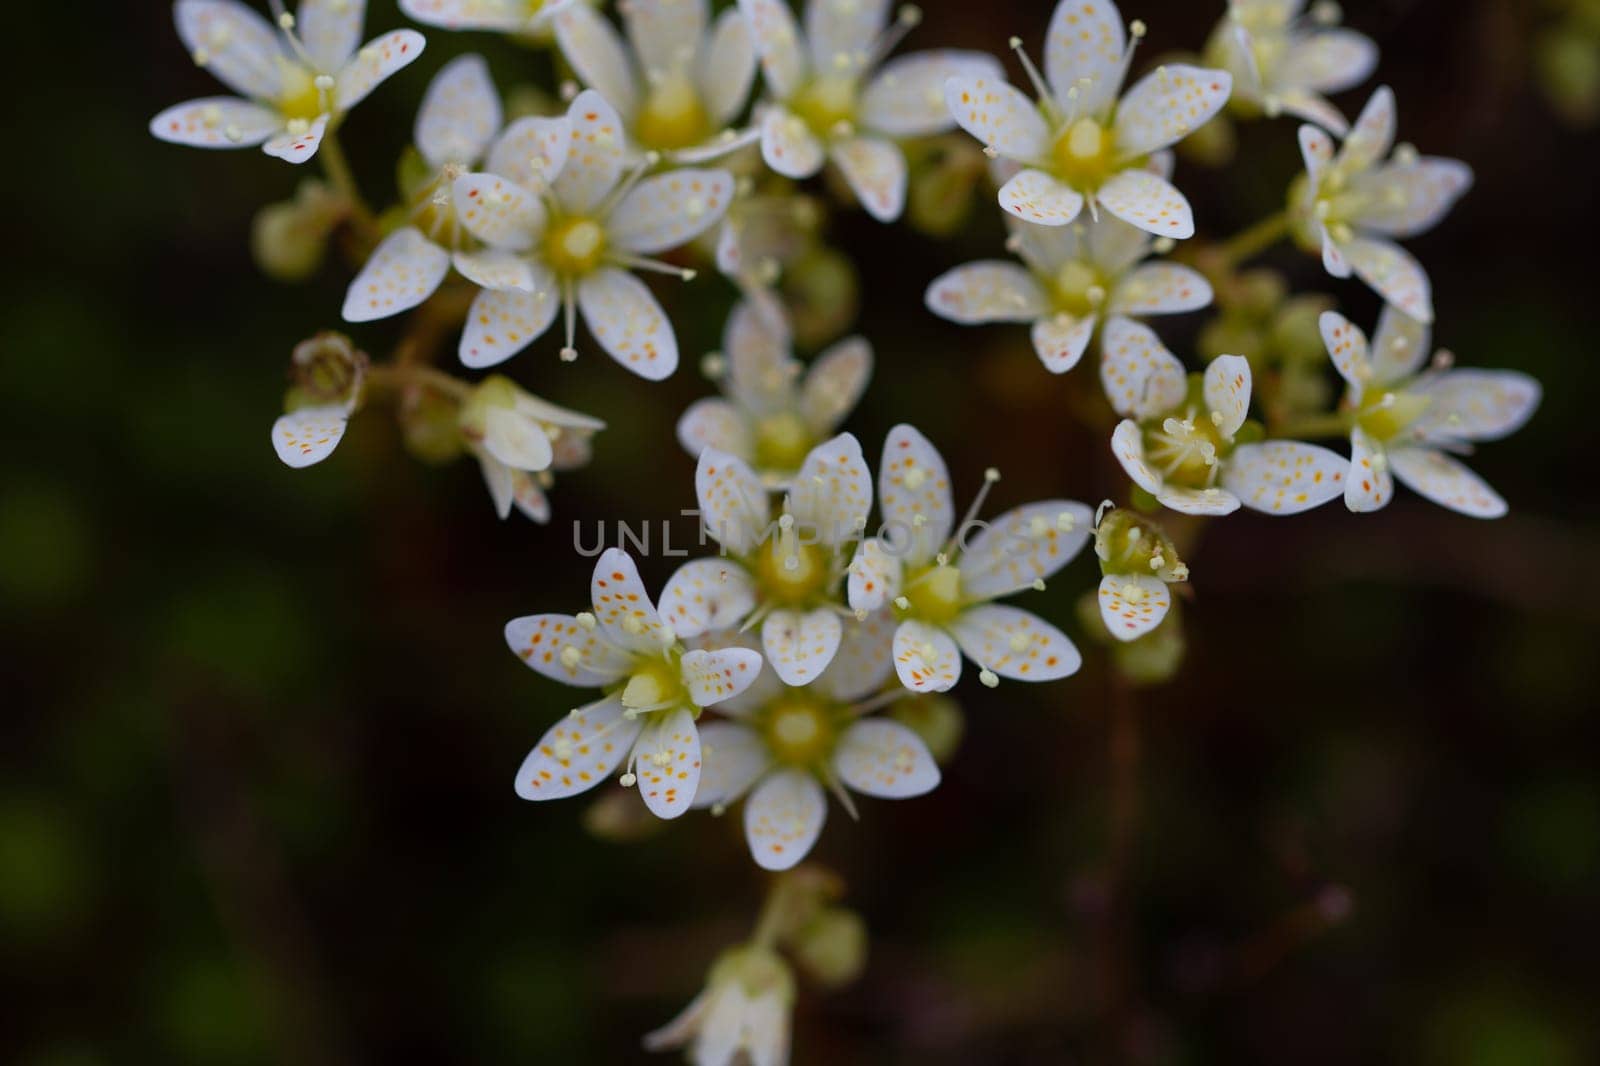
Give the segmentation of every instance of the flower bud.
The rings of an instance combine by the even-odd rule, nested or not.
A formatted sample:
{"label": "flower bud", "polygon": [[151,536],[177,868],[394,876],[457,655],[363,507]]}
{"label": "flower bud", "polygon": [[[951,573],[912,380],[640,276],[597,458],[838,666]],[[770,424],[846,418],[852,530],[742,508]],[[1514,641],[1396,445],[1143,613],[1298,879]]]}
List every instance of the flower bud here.
{"label": "flower bud", "polygon": [[947,236],[959,228],[970,216],[974,202],[974,191],[986,172],[986,161],[978,144],[967,135],[943,137],[926,143],[926,150],[915,155],[908,190],[906,217],[913,227],[931,236],[940,237]]}
{"label": "flower bud", "polygon": [[858,914],[846,908],[830,907],[821,910],[796,934],[789,945],[797,963],[812,978],[825,987],[837,988],[850,983],[859,977],[866,964],[868,938],[866,925]]}
{"label": "flower bud", "polygon": [[430,389],[415,389],[406,395],[398,412],[406,449],[420,461],[433,465],[442,465],[457,459],[465,448],[459,425],[459,404],[452,398]]}
{"label": "flower bud", "polygon": [[794,261],[784,273],[783,293],[791,314],[791,324],[796,342],[803,347],[819,347],[844,333],[855,319],[858,309],[860,287],[855,267],[848,257],[833,249],[819,246],[809,250]]}
{"label": "flower bud", "polygon": [[894,703],[887,712],[889,716],[912,731],[922,740],[937,763],[944,765],[951,759],[961,743],[964,733],[964,713],[959,703],[949,695],[910,695]]}
{"label": "flower bud", "polygon": [[1123,508],[1115,508],[1101,516],[1096,528],[1095,548],[1104,575],[1131,575],[1154,576],[1167,583],[1182,582],[1188,579],[1188,567],[1181,561],[1174,543],[1161,526],[1152,519]]}
{"label": "flower bud", "polygon": [[1178,144],[1177,151],[1185,160],[1204,167],[1215,169],[1224,167],[1233,161],[1237,151],[1238,139],[1234,123],[1225,112],[1220,112]]}
{"label": "flower bud", "polygon": [[582,814],[582,824],[584,829],[598,839],[613,843],[629,843],[646,839],[659,834],[668,824],[653,816],[628,789],[611,789],[601,794]]}
{"label": "flower bud", "polygon": [[344,209],[340,201],[320,181],[308,180],[301,185],[294,199],[264,206],[257,214],[252,225],[251,247],[254,258],[264,273],[278,281],[289,283],[304,281],[320,268],[333,230],[344,216]]}
{"label": "flower bud", "polygon": [[298,344],[292,352],[290,374],[292,385],[292,397],[299,402],[290,405],[290,409],[299,406],[353,405],[358,399],[370,361],[366,354],[356,349],[347,335],[326,330]]}

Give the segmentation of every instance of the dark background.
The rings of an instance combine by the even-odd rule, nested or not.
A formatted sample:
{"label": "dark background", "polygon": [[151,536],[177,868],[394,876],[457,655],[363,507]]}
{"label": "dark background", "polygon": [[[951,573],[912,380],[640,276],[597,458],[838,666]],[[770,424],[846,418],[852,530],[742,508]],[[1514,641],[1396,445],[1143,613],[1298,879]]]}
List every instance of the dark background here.
{"label": "dark background", "polygon": [[[0,1059],[45,1064],[644,1061],[637,1038],[687,1002],[719,947],[746,934],[764,887],[730,818],[691,817],[641,844],[603,843],[582,830],[583,803],[524,805],[509,786],[520,757],[571,696],[520,667],[498,636],[510,616],[582,606],[589,567],[571,551],[571,520],[660,518],[692,504],[692,461],[668,442],[678,412],[707,390],[692,355],[714,347],[731,291],[715,277],[668,290],[687,365],[662,386],[634,379],[594,351],[567,367],[544,342],[508,367],[538,393],[610,419],[592,468],[562,479],[550,528],[496,521],[470,462],[433,470],[408,458],[381,407],[360,418],[334,460],[307,473],[281,467],[267,442],[294,342],[336,321],[347,273],[333,264],[309,287],[261,279],[246,248],[254,208],[290,194],[299,174],[254,152],[204,154],[154,142],[144,127],[162,106],[216,89],[182,54],[165,3],[22,4],[7,12],[13,92],[7,231],[13,235],[0,335],[8,444],[0,461],[0,647],[8,664],[0,780]],[[837,994],[802,993],[795,1036],[798,1062],[1387,1062],[1555,1066],[1597,1061],[1600,815],[1596,760],[1597,615],[1594,133],[1561,118],[1532,84],[1533,43],[1565,7],[1498,0],[1351,3],[1347,21],[1377,38],[1400,103],[1401,138],[1474,165],[1478,185],[1442,228],[1411,244],[1433,274],[1442,343],[1467,364],[1523,368],[1545,382],[1544,408],[1528,429],[1472,462],[1513,504],[1510,518],[1478,524],[1404,494],[1381,515],[1354,517],[1335,505],[1298,519],[1229,518],[1194,557],[1188,660],[1174,684],[1137,695],[1133,796],[1114,797],[1104,658],[1055,686],[961,687],[969,735],[936,794],[907,804],[868,801],[856,826],[835,806],[816,856],[843,874],[874,935],[865,979]],[[851,427],[874,457],[890,424],[912,420],[942,446],[964,496],[992,463],[1005,470],[993,507],[1063,493],[1093,502],[1116,492],[1095,439],[1062,414],[1070,383],[1044,374],[1018,328],[956,328],[922,311],[922,288],[947,265],[996,252],[992,220],[946,243],[844,212],[833,233],[866,277],[860,329],[877,345],[880,372]],[[358,109],[345,134],[364,187],[380,197],[426,81],[452,54],[487,50],[503,87],[543,69],[522,50],[431,30],[426,55]],[[1299,162],[1288,120],[1248,128],[1243,161],[1222,172],[1180,167],[1204,236],[1225,236],[1273,209]],[[1010,33],[1041,40],[1049,4],[933,2],[910,47],[957,43],[1001,52]],[[1222,5],[1151,0],[1124,10],[1151,23],[1151,51],[1199,44]],[[1270,259],[1369,325],[1377,302],[1284,247]],[[1078,635],[1074,600],[1098,578],[1086,557],[1028,603]],[[1110,811],[1130,819],[1125,862],[1107,858]],[[353,333],[375,355],[396,335],[382,323]],[[374,2],[368,35],[401,24],[390,3]],[[643,564],[653,589],[673,564]]]}

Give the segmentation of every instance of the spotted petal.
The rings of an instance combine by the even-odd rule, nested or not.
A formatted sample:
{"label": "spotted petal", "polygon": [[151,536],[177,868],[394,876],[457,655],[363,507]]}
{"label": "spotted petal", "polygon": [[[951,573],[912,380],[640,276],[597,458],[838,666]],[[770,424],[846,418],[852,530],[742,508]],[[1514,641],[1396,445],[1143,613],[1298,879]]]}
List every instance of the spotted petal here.
{"label": "spotted petal", "polygon": [[579,215],[593,212],[615,188],[625,167],[626,136],[624,126],[614,107],[598,91],[586,90],[575,97],[566,114],[570,133],[570,149],[565,163],[552,181],[556,197],[568,213]]}
{"label": "spotted petal", "polygon": [[936,315],[961,324],[1031,321],[1049,310],[1049,298],[1043,287],[1027,269],[1009,261],[989,260],[968,263],[946,272],[931,283],[925,297],[926,307]]}
{"label": "spotted petal", "polygon": [[828,606],[805,612],[791,610],[777,610],[770,613],[762,624],[761,632],[766,660],[785,684],[797,687],[806,685],[817,678],[828,666],[838,649],[842,635],[842,625],[839,615]]}
{"label": "spotted petal", "polygon": [[907,184],[907,164],[901,149],[893,142],[882,138],[861,136],[835,140],[830,149],[830,157],[863,207],[878,221],[891,222],[899,217],[904,207]]}
{"label": "spotted petal", "polygon": [[1117,174],[1098,190],[1096,197],[1100,206],[1122,220],[1159,237],[1186,239],[1194,235],[1194,224],[1191,208],[1184,196],[1170,182],[1147,170],[1129,169]]}
{"label": "spotted petal", "polygon": [[1291,44],[1281,66],[1295,84],[1323,93],[1337,93],[1358,85],[1371,75],[1378,62],[1378,50],[1373,41],[1360,33],[1343,29],[1329,29],[1318,31]]}
{"label": "spotted petal", "polygon": [[1431,331],[1427,324],[1420,322],[1391,305],[1385,304],[1372,339],[1371,354],[1374,385],[1394,384],[1415,374],[1430,355]]}
{"label": "spotted petal", "polygon": [[1257,444],[1240,445],[1227,460],[1221,480],[1224,487],[1239,498],[1244,506],[1259,512],[1278,515],[1296,514],[1321,505],[1343,494],[1349,461],[1326,448],[1293,441],[1273,440]]}
{"label": "spotted petal", "polygon": [[772,106],[767,109],[761,120],[761,148],[764,161],[775,172],[786,177],[802,179],[812,176],[820,170],[825,160],[825,146],[802,120],[780,107]]}
{"label": "spotted petal", "polygon": [[282,88],[282,62],[286,57],[278,31],[254,10],[236,0],[180,0],[173,9],[178,34],[192,57],[226,85],[244,96],[266,100],[277,98]]}
{"label": "spotted petal", "polygon": [[517,772],[515,787],[518,797],[529,800],[554,800],[585,792],[604,781],[628,755],[642,729],[640,721],[624,717],[624,708],[619,698],[613,696],[576,710],[555,723],[528,754]]}
{"label": "spotted petal", "polygon": [[731,646],[712,650],[697,649],[687,652],[682,659],[682,678],[690,698],[697,707],[708,707],[736,697],[755,683],[763,667],[763,659],[760,653],[748,648]]}
{"label": "spotted petal", "polygon": [[700,739],[692,712],[685,707],[655,716],[656,720],[646,725],[634,749],[634,766],[640,795],[649,810],[662,819],[676,818],[689,810],[699,786],[702,766]]}
{"label": "spotted petal", "polygon": [[758,63],[748,22],[737,8],[730,8],[718,17],[697,73],[701,95],[712,118],[718,124],[726,124],[742,111],[749,96]]}
{"label": "spotted petal", "polygon": [[619,8],[628,40],[644,71],[660,76],[670,76],[694,67],[708,23],[709,5],[707,0],[631,0]]}
{"label": "spotted petal", "polygon": [[1359,513],[1371,512],[1385,507],[1394,494],[1388,458],[1383,448],[1358,427],[1351,434],[1351,458],[1345,491],[1345,500],[1348,510]]}
{"label": "spotted petal", "polygon": [[945,83],[945,98],[951,114],[959,125],[987,148],[992,148],[999,156],[1020,160],[1039,159],[1050,149],[1050,131],[1034,102],[1019,90],[993,74],[951,77]]}
{"label": "spotted petal", "polygon": [[1140,157],[1178,142],[1206,123],[1226,104],[1232,89],[1232,76],[1225,71],[1174,63],[1160,66],[1131,87],[1117,106],[1114,135],[1116,147],[1124,159]]}
{"label": "spotted petal", "polygon": [[855,407],[866,387],[872,372],[873,354],[870,344],[861,337],[851,337],[828,348],[812,364],[803,381],[799,400],[801,413],[811,431],[820,434],[830,432]]}
{"label": "spotted petal", "polygon": [[1340,245],[1340,249],[1357,275],[1389,303],[1422,323],[1432,323],[1431,282],[1420,264],[1407,250],[1387,240],[1359,237]]}
{"label": "spotted petal", "polygon": [[275,421],[271,434],[273,446],[280,460],[292,468],[305,468],[320,462],[332,454],[342,440],[348,425],[349,410],[341,405],[303,408],[286,414]]}
{"label": "spotted petal", "polygon": [[453,263],[458,273],[472,283],[484,289],[528,293],[546,290],[554,285],[553,275],[544,264],[512,252],[491,248],[480,251],[455,253]]}
{"label": "spotted petal", "polygon": [[1360,403],[1365,387],[1375,378],[1366,336],[1360,329],[1339,313],[1331,310],[1323,312],[1319,318],[1319,326],[1325,347],[1335,367],[1348,384],[1352,402]]}
{"label": "spotted petal", "polygon": [[1539,404],[1542,392],[1539,382],[1525,374],[1504,370],[1457,369],[1423,379],[1415,391],[1430,398],[1430,405],[1410,428],[1410,432],[1430,442],[1459,441],[1490,441],[1502,439],[1524,426]]}
{"label": "spotted petal", "polygon": [[1125,47],[1125,34],[1122,18],[1113,0],[1073,0],[1057,4],[1048,28],[1044,55],[1046,75],[1057,102],[1065,102],[1072,88],[1079,88],[1077,102],[1082,114],[1098,118],[1115,102],[1121,86]]}
{"label": "spotted petal", "polygon": [[1149,464],[1145,456],[1142,433],[1137,423],[1125,418],[1114,430],[1112,440],[1113,453],[1132,481],[1145,491],[1156,494],[1163,490],[1163,479]]}
{"label": "spotted petal", "polygon": [[604,268],[585,277],[580,283],[577,296],[578,306],[590,331],[605,350],[621,365],[648,380],[661,380],[671,375],[678,363],[677,342],[670,323],[656,299],[642,281],[629,272],[615,268]]}
{"label": "spotted petal", "polygon": [[1416,236],[1432,228],[1445,216],[1473,182],[1473,171],[1466,163],[1449,158],[1426,157],[1407,163],[1394,163],[1369,173],[1352,185],[1352,192],[1361,197],[1366,205],[1354,221],[1361,228],[1400,238]]}
{"label": "spotted petal", "polygon": [[356,51],[365,19],[366,0],[301,0],[296,16],[295,29],[303,45],[321,71],[332,73],[340,69]]}
{"label": "spotted petal", "polygon": [[1345,140],[1336,159],[1336,166],[1347,177],[1368,169],[1388,154],[1394,140],[1396,119],[1393,93],[1386,85],[1375,90]]}
{"label": "spotted petal", "polygon": [[660,599],[660,611],[680,639],[688,640],[710,631],[726,630],[738,626],[756,606],[757,588],[749,573],[738,563],[722,558],[692,560],[679,568],[667,582]]}
{"label": "spotted petal", "polygon": [[572,152],[572,125],[565,115],[557,118],[527,117],[513,122],[498,139],[490,151],[487,167],[491,173],[509,179],[516,184],[529,189],[541,189],[559,176]]}
{"label": "spotted petal", "polygon": [[1068,637],[1053,626],[1028,611],[1005,605],[988,604],[967,609],[951,625],[951,631],[968,659],[1002,677],[1035,682],[1054,680],[1076,673],[1082,663],[1081,655]]}
{"label": "spotted petal", "polygon": [[597,92],[624,116],[635,115],[639,102],[631,59],[622,39],[608,20],[587,4],[579,3],[568,6],[553,19],[555,37],[563,55],[584,85]]}
{"label": "spotted petal", "polygon": [[[561,614],[543,614],[518,618],[506,624],[504,634],[508,646],[520,659],[537,672],[559,682],[581,688],[600,687],[620,680],[627,672],[631,663],[630,655],[607,641],[597,629],[585,628],[574,616]],[[571,653],[565,653],[568,648],[577,649]]]}
{"label": "spotted petal", "polygon": [[690,456],[696,458],[708,447],[733,454],[748,461],[753,454],[753,442],[748,424],[733,405],[720,398],[707,398],[697,401],[687,409],[677,424],[678,439]]}
{"label": "spotted petal", "polygon": [[1248,414],[1251,392],[1251,374],[1249,362],[1241,356],[1223,355],[1212,361],[1204,374],[1204,399],[1217,429],[1225,439],[1231,439],[1243,424]]}
{"label": "spotted petal", "polygon": [[1142,421],[1151,419],[1175,408],[1184,401],[1187,386],[1185,370],[1181,361],[1166,348],[1150,328],[1126,318],[1112,317],[1107,323],[1102,344],[1101,380],[1106,395],[1117,415]]}
{"label": "spotted petal", "polygon": [[220,149],[246,148],[260,145],[283,129],[283,121],[279,113],[254,103],[233,97],[214,97],[190,101],[168,108],[150,121],[150,132],[160,140],[193,147]]}
{"label": "spotted petal", "polygon": [[893,672],[893,638],[896,626],[890,611],[874,611],[862,619],[844,619],[842,636],[837,652],[825,672],[814,684],[815,688],[828,698],[846,703],[859,700],[881,688]]}
{"label": "spotted petal", "polygon": [[1094,316],[1076,317],[1064,312],[1037,318],[1031,330],[1031,339],[1036,352],[1048,371],[1055,374],[1065,373],[1077,365],[1090,344],[1098,321]]}
{"label": "spotted petal", "polygon": [[966,538],[960,564],[962,597],[969,602],[991,600],[1033,585],[1037,581],[1051,577],[1081,552],[1092,533],[1093,513],[1087,506],[1076,501],[1057,499],[1031,503],[1011,510],[982,525],[977,533]]}
{"label": "spotted petal", "polygon": [[555,317],[560,306],[549,283],[533,292],[484,290],[478,294],[469,310],[466,326],[459,347],[459,358],[464,366],[479,369],[499,364],[522,350],[543,334]]}
{"label": "spotted petal", "polygon": [[931,560],[951,534],[954,518],[954,508],[948,472],[943,458],[931,442],[912,426],[901,424],[892,428],[885,441],[878,481],[881,513],[885,524],[884,540],[906,565],[921,565]]}
{"label": "spotted petal", "polygon": [[329,115],[323,115],[312,121],[305,129],[287,130],[269,139],[262,147],[266,154],[293,164],[303,164],[314,156],[320,147],[329,121]]}
{"label": "spotted petal", "polygon": [[607,238],[619,248],[639,254],[650,255],[678,247],[692,240],[722,220],[728,209],[734,190],[734,179],[726,170],[676,169],[640,181],[613,211],[607,223]]}
{"label": "spotted petal", "polygon": [[512,251],[528,251],[545,229],[547,214],[539,198],[527,188],[508,178],[493,174],[467,174],[456,179],[451,188],[457,216],[470,233],[492,247]]}
{"label": "spotted petal", "polygon": [[900,594],[903,571],[903,564],[899,555],[888,549],[876,538],[866,538],[859,546],[851,563],[847,583],[848,604],[856,611],[876,611]]}
{"label": "spotted petal", "polygon": [[1041,226],[1063,227],[1074,221],[1081,212],[1085,201],[1081,194],[1050,175],[1038,170],[1024,169],[1004,184],[999,191],[999,203],[1003,210],[1025,222]]}
{"label": "spotted petal", "polygon": [[1313,126],[1304,125],[1299,128],[1298,136],[1302,157],[1310,182],[1310,189],[1313,194],[1318,189],[1325,171],[1333,159],[1335,150],[1333,139],[1326,132]]}
{"label": "spotted petal", "polygon": [[367,322],[392,316],[414,308],[432,296],[449,272],[451,261],[449,253],[428,239],[414,227],[406,227],[390,235],[376,249],[347,292],[343,310],[344,320],[354,323]]}
{"label": "spotted petal", "polygon": [[497,460],[515,470],[536,472],[548,469],[553,458],[553,450],[550,439],[540,423],[508,409],[495,407],[489,410],[484,418],[483,448]]}
{"label": "spotted petal", "polygon": [[896,138],[931,136],[951,129],[955,123],[945,96],[945,82],[952,77],[982,77],[1003,79],[1003,71],[993,57],[979,52],[951,50],[931,50],[898,57],[887,62],[868,83],[861,97],[860,110],[863,127]]}
{"label": "spotted petal", "polygon": [[[528,6],[518,0],[400,0],[399,6],[406,15],[415,21],[452,30],[484,30],[507,33],[525,30],[529,27]],[[544,10],[559,6],[554,3],[546,3]]]}
{"label": "spotted petal", "polygon": [[727,390],[736,403],[748,414],[758,416],[790,409],[794,403],[793,378],[800,368],[790,355],[791,340],[786,322],[779,316],[768,315],[762,308],[749,301],[740,301],[730,313],[724,327],[723,346],[728,363]]}
{"label": "spotted petal", "polygon": [[778,99],[785,99],[798,88],[807,71],[807,61],[803,51],[800,32],[786,0],[739,0],[739,7],[747,19],[768,86]]}
{"label": "spotted petal", "polygon": [[1115,289],[1111,295],[1109,309],[1112,314],[1141,315],[1179,313],[1200,309],[1209,305],[1213,296],[1212,288],[1204,276],[1191,268],[1175,263],[1158,262],[1143,265],[1131,272]]}
{"label": "spotted petal", "polygon": [[708,534],[730,552],[739,555],[747,554],[764,540],[770,518],[765,488],[760,479],[743,460],[713,448],[706,448],[701,452],[697,466],[695,483],[702,525]]}
{"label": "spotted petal", "polygon": [[703,809],[732,803],[745,793],[773,764],[765,742],[756,730],[737,722],[713,721],[699,726],[702,760],[702,771],[698,789],[692,802],[692,808]]}
{"label": "spotted petal", "polygon": [[1113,637],[1123,641],[1133,641],[1145,635],[1158,626],[1171,607],[1171,594],[1166,584],[1153,575],[1131,574],[1127,575],[1106,575],[1099,584],[1098,597],[1102,620]]}
{"label": "spotted petal", "polygon": [[1389,454],[1389,462],[1395,477],[1415,492],[1442,506],[1467,516],[1479,518],[1499,518],[1508,512],[1507,503],[1487,483],[1458,460],[1432,448],[1417,447],[1394,449]]}
{"label": "spotted petal", "polygon": [[798,536],[829,546],[841,545],[857,536],[864,526],[872,505],[872,477],[858,441],[852,434],[843,433],[810,450],[790,486],[787,498],[789,513],[794,515]]}
{"label": "spotted petal", "polygon": [[771,774],[761,782],[746,802],[744,813],[745,832],[752,856],[758,865],[772,871],[786,870],[800,862],[811,849],[820,834],[826,815],[826,801],[821,785],[807,772],[797,769],[784,769]]}
{"label": "spotted petal", "polygon": [[895,633],[893,647],[896,673],[905,687],[916,692],[940,692],[950,690],[959,679],[961,671],[960,652],[955,641],[944,629],[913,620],[901,622]]}
{"label": "spotted petal", "polygon": [[458,57],[441,69],[428,88],[418,115],[414,136],[415,143],[427,162],[437,170],[449,164],[468,165],[482,158],[489,149],[503,121],[501,103],[485,61],[481,56],[470,54]]}
{"label": "spotted petal", "polygon": [[421,34],[411,30],[397,30],[370,41],[335,75],[336,85],[334,92],[335,108],[341,112],[347,111],[359,103],[380,84],[418,58],[425,47],[425,41]]}
{"label": "spotted petal", "polygon": [[647,654],[657,654],[665,644],[662,622],[639,576],[635,563],[629,553],[612,547],[602,554],[596,564],[591,581],[591,596],[594,613],[607,639],[620,647]]}
{"label": "spotted petal", "polygon": [[842,733],[833,760],[834,769],[842,783],[855,791],[880,798],[895,799],[922,795],[936,787],[940,780],[940,772],[925,744],[913,731],[898,723],[881,717],[857,721]]}

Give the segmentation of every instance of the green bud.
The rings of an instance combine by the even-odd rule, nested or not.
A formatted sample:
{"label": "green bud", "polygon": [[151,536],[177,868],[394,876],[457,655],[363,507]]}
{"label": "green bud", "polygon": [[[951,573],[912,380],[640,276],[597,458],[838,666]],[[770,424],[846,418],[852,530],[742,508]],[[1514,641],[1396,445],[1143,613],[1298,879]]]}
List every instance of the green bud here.
{"label": "green bud", "polygon": [[1265,358],[1268,346],[1261,326],[1244,315],[1226,314],[1208,321],[1197,338],[1197,350],[1208,362],[1226,354],[1242,355],[1254,366]]}
{"label": "green bud", "polygon": [[1307,362],[1321,365],[1328,359],[1320,329],[1320,315],[1334,307],[1334,301],[1329,297],[1319,294],[1302,294],[1287,300],[1278,312],[1271,326],[1271,344],[1283,362]]}
{"label": "green bud", "polygon": [[1179,602],[1175,599],[1165,618],[1153,631],[1129,643],[1117,642],[1112,653],[1115,668],[1130,681],[1137,685],[1146,686],[1161,684],[1173,679],[1181,667],[1186,647],[1186,643],[1180,619]]}
{"label": "green bud", "polygon": [[792,970],[779,954],[771,949],[755,944],[746,944],[727,949],[714,963],[710,973],[708,984],[714,986],[736,982],[750,999],[775,994],[785,1005],[792,1004],[795,998],[795,984]]}
{"label": "green bud", "polygon": [[959,703],[949,695],[910,695],[894,703],[887,712],[890,717],[912,731],[924,742],[936,762],[942,765],[948,763],[961,743],[964,733],[964,713]]}
{"label": "green bud", "polygon": [[1541,88],[1554,106],[1568,122],[1581,126],[1591,126],[1600,120],[1600,48],[1596,41],[1572,33],[1563,27],[1546,32],[1537,43],[1534,54],[1536,71]]}
{"label": "green bud", "polygon": [[443,465],[459,457],[464,449],[464,441],[459,424],[459,405],[456,400],[430,389],[416,389],[407,391],[398,414],[406,448],[416,459],[434,465]]}
{"label": "green bud", "polygon": [[844,334],[857,315],[860,288],[856,270],[850,259],[838,251],[827,247],[817,246],[805,252],[791,264],[785,272],[782,284],[784,297],[790,313],[794,336],[800,347],[817,348]]}
{"label": "green bud", "polygon": [[1204,167],[1216,169],[1227,166],[1234,158],[1237,152],[1238,140],[1234,124],[1226,113],[1219,113],[1179,143],[1177,150],[1185,160]]}
{"label": "green bud", "polygon": [[912,226],[930,236],[945,237],[959,229],[970,216],[974,201],[974,191],[986,171],[986,161],[978,144],[967,135],[942,137],[927,143],[927,149],[919,154],[913,164],[909,186],[906,216]]}
{"label": "green bud", "polygon": [[859,915],[847,908],[829,907],[819,911],[792,938],[789,947],[800,967],[823,987],[838,988],[850,983],[859,977],[866,964],[868,941],[867,927]]}
{"label": "green bud", "polygon": [[584,810],[581,820],[584,829],[598,839],[613,843],[630,843],[658,835],[665,827],[666,823],[652,815],[633,795],[631,791],[611,789],[606,791]]}
{"label": "green bud", "polygon": [[325,331],[298,344],[292,352],[290,374],[292,383],[291,400],[286,409],[309,405],[352,404],[357,400],[370,362],[369,357],[357,349],[349,337],[337,332]]}
{"label": "green bud", "polygon": [[1256,318],[1264,319],[1275,315],[1288,296],[1289,286],[1286,278],[1276,270],[1259,268],[1241,272],[1234,276],[1219,294],[1221,300],[1228,308]]}
{"label": "green bud", "polygon": [[435,170],[425,159],[415,146],[406,146],[398,161],[396,171],[396,181],[403,202],[410,203],[418,199],[437,177]]}
{"label": "green bud", "polygon": [[317,272],[325,257],[330,236],[345,214],[340,200],[319,181],[307,180],[301,184],[294,199],[265,206],[259,210],[252,224],[251,244],[252,254],[261,270],[273,279],[287,283],[302,282]]}

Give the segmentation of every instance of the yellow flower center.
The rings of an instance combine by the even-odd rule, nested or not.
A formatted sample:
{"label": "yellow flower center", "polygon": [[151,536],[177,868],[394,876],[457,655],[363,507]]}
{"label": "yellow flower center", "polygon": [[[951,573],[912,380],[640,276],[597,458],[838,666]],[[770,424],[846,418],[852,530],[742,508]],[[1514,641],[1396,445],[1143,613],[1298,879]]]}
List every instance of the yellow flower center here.
{"label": "yellow flower center", "polygon": [[712,133],[709,117],[696,90],[687,75],[681,73],[666,79],[652,89],[638,116],[635,133],[636,138],[644,147],[661,151],[669,151],[698,145],[708,139]]}
{"label": "yellow flower center", "polygon": [[1356,422],[1374,441],[1387,442],[1400,435],[1425,412],[1431,401],[1429,397],[1403,391],[1374,391],[1366,395],[1356,413]]}
{"label": "yellow flower center", "polygon": [[758,468],[788,473],[799,469],[814,442],[809,428],[800,416],[792,412],[782,412],[760,419],[755,426],[755,463]]}
{"label": "yellow flower center", "polygon": [[1053,149],[1053,155],[1057,176],[1078,191],[1097,189],[1117,170],[1113,140],[1109,131],[1092,118],[1082,117],[1065,129],[1058,137]]}
{"label": "yellow flower center", "polygon": [[[751,565],[765,601],[786,605],[808,604],[824,592],[830,576],[829,553],[820,545],[799,543],[798,530],[796,534],[785,533],[757,547]],[[805,530],[805,536],[814,537],[819,531]]]}
{"label": "yellow flower center", "polygon": [[815,699],[799,691],[770,705],[761,716],[761,726],[771,754],[778,763],[786,765],[813,765],[825,758],[832,749],[837,735],[832,709]]}
{"label": "yellow flower center", "polygon": [[856,118],[858,92],[856,79],[852,77],[835,76],[817,78],[809,83],[794,96],[791,102],[792,109],[807,125],[816,136],[825,139],[835,134],[841,124],[854,127]]}
{"label": "yellow flower center", "polygon": [[606,248],[605,232],[599,223],[589,218],[573,217],[554,223],[545,237],[545,255],[552,268],[562,277],[582,277],[600,265]]}
{"label": "yellow flower center", "polygon": [[1146,426],[1144,434],[1146,453],[1151,465],[1168,484],[1189,488],[1201,489],[1213,486],[1220,471],[1220,461],[1232,452],[1233,442],[1224,439],[1216,425],[1208,415],[1190,408],[1184,417],[1168,417],[1157,425]]}
{"label": "yellow flower center", "polygon": [[962,608],[960,571],[955,567],[944,563],[908,573],[903,596],[909,605],[901,611],[905,615],[936,625],[944,625],[954,620]]}
{"label": "yellow flower center", "polygon": [[325,113],[326,94],[316,86],[317,73],[297,63],[285,59],[280,61],[281,82],[282,88],[277,103],[277,109],[286,120],[310,122]]}
{"label": "yellow flower center", "polygon": [[687,694],[682,684],[680,671],[676,663],[663,659],[650,659],[642,662],[629,678],[622,691],[621,699],[626,708],[645,713],[678,706],[687,701]]}
{"label": "yellow flower center", "polygon": [[1058,309],[1080,318],[1095,314],[1105,299],[1107,290],[1104,281],[1094,268],[1081,260],[1071,260],[1060,268],[1054,281],[1055,292]]}

